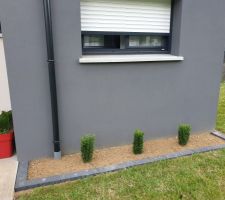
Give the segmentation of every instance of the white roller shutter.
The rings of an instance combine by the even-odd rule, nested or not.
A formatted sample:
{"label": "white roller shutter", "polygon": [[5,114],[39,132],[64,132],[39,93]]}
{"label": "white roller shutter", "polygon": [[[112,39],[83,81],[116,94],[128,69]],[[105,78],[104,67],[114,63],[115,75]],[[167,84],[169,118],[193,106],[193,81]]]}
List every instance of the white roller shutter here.
{"label": "white roller shutter", "polygon": [[81,27],[82,31],[93,31],[116,32],[139,32],[162,33],[169,33],[170,31],[171,0],[81,0]]}

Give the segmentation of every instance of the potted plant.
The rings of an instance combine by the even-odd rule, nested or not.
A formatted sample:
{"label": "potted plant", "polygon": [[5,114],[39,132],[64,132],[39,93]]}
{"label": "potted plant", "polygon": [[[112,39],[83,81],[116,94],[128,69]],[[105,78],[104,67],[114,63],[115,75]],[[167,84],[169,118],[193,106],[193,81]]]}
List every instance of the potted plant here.
{"label": "potted plant", "polygon": [[0,159],[3,158],[7,158],[13,155],[14,147],[14,133],[13,128],[12,113],[11,111],[5,112],[3,111],[0,115]]}

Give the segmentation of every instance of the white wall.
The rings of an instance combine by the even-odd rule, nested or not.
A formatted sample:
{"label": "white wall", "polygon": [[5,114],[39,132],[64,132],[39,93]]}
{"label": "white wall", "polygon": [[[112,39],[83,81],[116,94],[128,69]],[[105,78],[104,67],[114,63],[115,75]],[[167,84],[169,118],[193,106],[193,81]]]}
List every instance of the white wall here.
{"label": "white wall", "polygon": [[8,80],[6,68],[5,57],[3,42],[3,38],[0,38],[0,112],[3,111],[7,111],[11,109],[10,97],[9,92]]}

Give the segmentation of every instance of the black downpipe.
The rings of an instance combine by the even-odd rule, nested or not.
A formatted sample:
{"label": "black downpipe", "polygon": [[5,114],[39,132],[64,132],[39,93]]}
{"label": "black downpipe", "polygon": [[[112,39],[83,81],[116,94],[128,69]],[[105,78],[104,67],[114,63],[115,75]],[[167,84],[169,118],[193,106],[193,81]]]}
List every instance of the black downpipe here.
{"label": "black downpipe", "polygon": [[43,0],[44,13],[45,23],[46,38],[47,52],[48,60],[49,80],[51,97],[51,101],[52,119],[53,130],[54,146],[54,158],[57,159],[61,159],[61,155],[60,142],[59,134],[58,115],[57,95],[56,85],[55,68],[54,53],[53,36],[52,27],[51,8],[51,1],[49,0]]}

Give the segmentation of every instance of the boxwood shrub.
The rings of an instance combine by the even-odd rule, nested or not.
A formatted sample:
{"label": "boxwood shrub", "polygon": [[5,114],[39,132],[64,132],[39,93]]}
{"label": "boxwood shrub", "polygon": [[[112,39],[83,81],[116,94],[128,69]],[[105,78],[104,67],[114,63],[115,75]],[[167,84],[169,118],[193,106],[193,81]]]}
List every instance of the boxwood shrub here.
{"label": "boxwood shrub", "polygon": [[140,130],[137,129],[134,134],[133,145],[133,153],[136,154],[141,154],[143,152],[144,140],[144,132]]}
{"label": "boxwood shrub", "polygon": [[178,140],[179,144],[183,146],[187,144],[190,136],[191,126],[188,124],[180,124],[178,128]]}
{"label": "boxwood shrub", "polygon": [[92,134],[88,134],[84,136],[81,139],[81,155],[84,163],[91,162],[93,157],[94,150],[95,140],[95,135]]}

